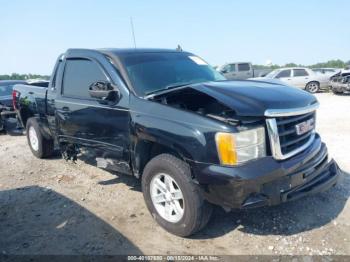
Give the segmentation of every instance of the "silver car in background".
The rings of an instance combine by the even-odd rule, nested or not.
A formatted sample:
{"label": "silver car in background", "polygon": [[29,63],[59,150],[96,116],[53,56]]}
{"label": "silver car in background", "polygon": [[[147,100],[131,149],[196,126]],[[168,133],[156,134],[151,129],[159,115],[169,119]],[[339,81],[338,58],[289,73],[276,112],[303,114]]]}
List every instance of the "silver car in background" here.
{"label": "silver car in background", "polygon": [[264,77],[260,77],[252,79],[253,80],[269,81],[271,79],[277,79],[291,86],[297,87],[305,90],[311,93],[315,93],[319,91],[319,90],[323,90],[328,89],[329,85],[329,76],[319,73],[317,73],[312,70],[308,68],[298,67],[293,68],[282,68],[274,70],[268,74]]}
{"label": "silver car in background", "polygon": [[312,70],[317,73],[321,73],[330,77],[340,72],[342,70],[338,68],[313,68]]}

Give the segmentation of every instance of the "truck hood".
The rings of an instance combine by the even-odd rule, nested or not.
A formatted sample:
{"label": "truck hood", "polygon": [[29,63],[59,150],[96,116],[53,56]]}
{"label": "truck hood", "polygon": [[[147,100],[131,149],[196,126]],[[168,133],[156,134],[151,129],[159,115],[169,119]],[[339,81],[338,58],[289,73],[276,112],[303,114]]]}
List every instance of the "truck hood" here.
{"label": "truck hood", "polygon": [[230,81],[208,82],[189,86],[198,91],[206,94],[214,98],[223,104],[235,111],[238,116],[264,116],[266,110],[295,109],[306,107],[317,103],[317,99],[312,95],[300,89],[278,83],[265,82],[261,81],[246,80],[244,81]]}

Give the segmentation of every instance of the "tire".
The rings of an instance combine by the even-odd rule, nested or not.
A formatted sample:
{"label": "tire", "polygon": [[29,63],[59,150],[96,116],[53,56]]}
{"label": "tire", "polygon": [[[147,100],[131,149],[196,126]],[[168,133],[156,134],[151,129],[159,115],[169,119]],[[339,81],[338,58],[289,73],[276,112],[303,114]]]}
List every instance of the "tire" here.
{"label": "tire", "polygon": [[35,118],[30,118],[27,120],[26,127],[26,133],[28,144],[34,156],[35,156],[40,159],[49,157],[53,155],[54,149],[54,144],[53,139],[46,139],[42,133],[41,129]]}
{"label": "tire", "polygon": [[332,89],[333,94],[338,95],[342,94],[343,92],[342,91],[338,91],[333,88]]}
{"label": "tire", "polygon": [[318,92],[320,88],[320,84],[318,82],[314,81],[311,82],[310,82],[305,86],[305,90],[309,92],[310,93],[316,93]]}
{"label": "tire", "polygon": [[[205,200],[201,194],[199,186],[192,181],[190,167],[183,161],[169,154],[161,154],[152,159],[145,167],[142,177],[142,188],[143,194],[147,207],[157,223],[170,233],[183,237],[189,236],[201,230],[209,221],[213,210],[212,205]],[[167,175],[176,183],[172,183],[173,188],[179,187],[174,190],[181,190],[183,199],[182,204],[183,212],[178,221],[170,221],[170,218],[168,219],[157,210],[161,210],[161,204],[155,204],[152,199],[151,192],[153,195],[154,181],[161,179],[162,175]],[[175,204],[171,201],[178,201],[176,200],[170,200],[168,205]],[[176,217],[175,209],[172,209],[171,214],[175,213],[174,217]],[[165,199],[164,204],[165,208],[167,204]],[[180,210],[181,208],[181,201],[180,203]]]}

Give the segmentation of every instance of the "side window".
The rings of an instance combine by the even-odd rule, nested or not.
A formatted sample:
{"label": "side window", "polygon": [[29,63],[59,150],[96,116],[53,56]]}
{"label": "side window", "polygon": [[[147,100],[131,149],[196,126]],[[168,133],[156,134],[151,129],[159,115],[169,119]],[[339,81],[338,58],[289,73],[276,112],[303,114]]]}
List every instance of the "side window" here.
{"label": "side window", "polygon": [[293,69],[294,75],[294,77],[297,77],[308,76],[308,74],[306,70],[304,69]]}
{"label": "side window", "polygon": [[250,64],[248,63],[242,63],[238,64],[238,71],[250,71]]}
{"label": "side window", "polygon": [[276,78],[280,78],[289,77],[291,76],[291,70],[282,70],[276,77]]}
{"label": "side window", "polygon": [[236,65],[235,64],[231,64],[227,66],[229,67],[228,68],[229,72],[236,72]]}
{"label": "side window", "polygon": [[221,70],[221,72],[226,73],[232,72],[236,70],[235,69],[234,65],[230,64],[228,64],[224,66]]}
{"label": "side window", "polygon": [[62,64],[62,60],[59,60],[58,64],[55,70],[54,75],[52,79],[52,82],[51,87],[54,88],[57,86],[57,75],[60,68]]}
{"label": "side window", "polygon": [[106,81],[108,80],[97,63],[90,60],[84,59],[68,59],[66,62],[63,79],[63,94],[64,96],[80,98],[90,98],[89,91],[89,86],[93,83],[97,81]]}

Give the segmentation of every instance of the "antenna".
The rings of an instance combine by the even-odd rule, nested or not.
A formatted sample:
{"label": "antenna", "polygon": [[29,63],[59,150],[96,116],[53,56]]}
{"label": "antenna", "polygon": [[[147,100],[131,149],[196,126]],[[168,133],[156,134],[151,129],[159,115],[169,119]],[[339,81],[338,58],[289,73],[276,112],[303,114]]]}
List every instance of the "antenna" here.
{"label": "antenna", "polygon": [[132,17],[130,17],[130,19],[132,34],[134,43],[134,47],[136,50],[136,41],[134,29],[134,26]]}

